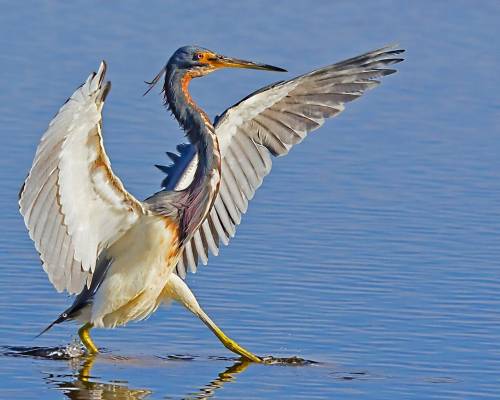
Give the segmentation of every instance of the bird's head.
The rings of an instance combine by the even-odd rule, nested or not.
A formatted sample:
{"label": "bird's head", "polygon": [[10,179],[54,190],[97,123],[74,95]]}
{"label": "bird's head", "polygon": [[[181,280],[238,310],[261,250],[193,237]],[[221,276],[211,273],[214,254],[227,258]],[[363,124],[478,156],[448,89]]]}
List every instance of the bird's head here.
{"label": "bird's head", "polygon": [[167,65],[167,69],[169,66],[190,71],[194,76],[202,76],[221,68],[242,68],[286,72],[286,70],[274,66],[228,57],[198,46],[185,46],[178,49],[171,57]]}
{"label": "bird's head", "polygon": [[198,46],[190,46],[180,47],[171,57],[166,65],[151,82],[147,82],[150,86],[145,95],[153,88],[167,71],[183,71],[189,74],[190,78],[200,77],[219,69],[224,68],[241,68],[262,70],[271,71],[286,72],[286,70],[281,68],[265,64],[228,57]]}

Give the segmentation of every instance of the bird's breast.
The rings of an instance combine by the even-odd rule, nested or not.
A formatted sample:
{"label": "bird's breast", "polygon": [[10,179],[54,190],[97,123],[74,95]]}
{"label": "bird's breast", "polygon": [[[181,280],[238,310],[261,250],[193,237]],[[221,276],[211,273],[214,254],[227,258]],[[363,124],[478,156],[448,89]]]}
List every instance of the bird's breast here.
{"label": "bird's breast", "polygon": [[178,224],[170,218],[155,216],[144,216],[125,234],[106,251],[113,261],[94,299],[92,310],[92,322],[97,326],[111,327],[124,324],[129,321],[145,318],[158,307],[158,299],[177,263],[180,255],[179,234]]}

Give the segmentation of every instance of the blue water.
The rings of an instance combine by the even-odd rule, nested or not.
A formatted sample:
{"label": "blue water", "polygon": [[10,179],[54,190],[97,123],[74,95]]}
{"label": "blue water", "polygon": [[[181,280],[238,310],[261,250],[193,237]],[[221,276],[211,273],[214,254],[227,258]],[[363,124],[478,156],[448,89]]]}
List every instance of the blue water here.
{"label": "blue water", "polygon": [[[1,135],[0,184],[0,399],[208,398],[247,399],[483,399],[500,397],[500,100],[499,1],[407,2],[256,1],[248,2],[91,2],[0,2],[0,129]],[[234,241],[188,281],[207,311],[233,338],[258,354],[286,357],[295,355],[317,363],[304,366],[241,365],[198,320],[177,305],[160,310],[147,321],[112,331],[94,331],[95,342],[107,351],[90,363],[90,359],[57,360],[36,356],[71,342],[77,326],[66,323],[38,339],[32,338],[72,301],[65,295],[56,293],[46,278],[17,210],[17,192],[30,166],[38,140],[56,110],[103,58],[107,60],[113,87],[105,109],[105,143],[115,171],[133,194],[142,199],[159,188],[161,174],[151,165],[165,161],[164,151],[171,150],[183,139],[176,122],[165,111],[157,94],[143,98],[144,81],[152,78],[178,46],[195,43],[235,57],[250,59],[288,68],[289,77],[395,41],[408,50],[398,74],[386,78],[381,85],[275,163],[272,172],[254,198]],[[271,73],[231,70],[214,74],[191,85],[194,97],[213,117],[255,89],[285,76]]]}

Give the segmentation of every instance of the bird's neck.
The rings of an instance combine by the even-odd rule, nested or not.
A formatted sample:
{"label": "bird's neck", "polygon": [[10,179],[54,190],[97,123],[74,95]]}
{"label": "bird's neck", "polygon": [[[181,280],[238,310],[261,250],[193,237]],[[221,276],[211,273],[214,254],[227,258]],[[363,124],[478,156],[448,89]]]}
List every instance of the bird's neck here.
{"label": "bird's neck", "polygon": [[198,155],[198,165],[192,182],[186,190],[190,196],[188,220],[184,221],[187,234],[194,233],[209,212],[218,193],[221,176],[221,157],[218,140],[213,126],[208,116],[194,101],[191,97],[188,88],[191,79],[196,76],[192,71],[170,70],[167,67],[164,91],[166,103],[184,130],[190,142],[196,146]]}
{"label": "bird's neck", "polygon": [[185,131],[191,143],[195,143],[203,139],[206,128],[213,128],[211,121],[207,115],[193,100],[189,92],[189,85],[191,81],[196,75],[194,72],[167,68],[164,90],[165,96],[165,103],[172,112],[181,126]]}

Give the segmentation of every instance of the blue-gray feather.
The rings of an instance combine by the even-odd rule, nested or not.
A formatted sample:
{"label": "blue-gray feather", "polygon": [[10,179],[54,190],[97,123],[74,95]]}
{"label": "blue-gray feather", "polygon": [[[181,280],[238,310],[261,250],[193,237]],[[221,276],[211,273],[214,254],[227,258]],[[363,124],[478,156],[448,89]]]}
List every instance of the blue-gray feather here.
{"label": "blue-gray feather", "polygon": [[174,190],[182,175],[193,158],[196,153],[196,148],[191,144],[185,143],[177,146],[177,150],[179,154],[168,152],[167,153],[172,162],[172,163],[166,166],[164,165],[157,165],[155,166],[167,175],[161,182],[161,187],[167,190]]}

